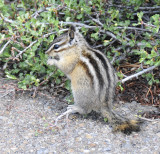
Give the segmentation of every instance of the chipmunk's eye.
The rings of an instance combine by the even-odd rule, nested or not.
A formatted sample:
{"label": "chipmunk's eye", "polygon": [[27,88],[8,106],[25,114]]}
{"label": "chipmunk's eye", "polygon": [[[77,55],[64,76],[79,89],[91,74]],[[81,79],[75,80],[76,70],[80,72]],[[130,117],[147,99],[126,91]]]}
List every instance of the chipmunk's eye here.
{"label": "chipmunk's eye", "polygon": [[56,43],[54,46],[54,49],[58,49],[59,47],[58,43],[57,45]]}

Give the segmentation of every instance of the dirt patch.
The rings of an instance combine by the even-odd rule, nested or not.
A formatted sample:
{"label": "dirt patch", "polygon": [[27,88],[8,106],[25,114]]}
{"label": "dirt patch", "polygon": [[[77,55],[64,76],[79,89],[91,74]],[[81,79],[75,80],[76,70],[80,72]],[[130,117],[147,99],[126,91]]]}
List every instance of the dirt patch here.
{"label": "dirt patch", "polygon": [[[141,132],[137,133],[132,133],[129,137],[121,133],[113,133],[112,129],[109,125],[105,123],[99,115],[92,114],[85,118],[81,116],[76,117],[71,120],[67,120],[64,118],[60,121],[59,121],[57,126],[54,125],[54,122],[57,116],[65,111],[66,111],[67,106],[66,102],[55,99],[49,93],[45,93],[34,98],[31,97],[32,92],[22,93],[20,90],[19,93],[15,92],[13,88],[14,83],[5,80],[5,83],[1,78],[0,83],[0,149],[1,153],[35,153],[39,154],[56,153],[71,153],[75,154],[82,153],[80,154],[87,153],[100,153],[98,154],[104,153],[108,154],[109,153],[153,153],[158,154],[160,151],[159,143],[160,141],[160,121],[158,120],[145,121],[141,128]],[[143,111],[148,112],[152,111],[157,112],[157,108],[149,106],[142,106],[134,101],[132,103],[128,103],[120,102],[120,104],[115,104],[115,109],[120,112],[120,113],[129,117],[135,118],[135,115],[143,113]],[[8,84],[11,85],[8,89],[5,88]],[[46,97],[45,95],[49,96],[51,97]]]}
{"label": "dirt patch", "polygon": [[[148,84],[151,79],[144,77],[140,76],[138,77],[133,79],[122,84],[123,89],[124,88],[122,92],[118,87],[117,90],[117,94],[120,94],[120,100],[127,102],[136,101],[141,104],[144,105],[154,106],[160,109],[160,84],[156,83],[154,83],[151,85]],[[117,71],[122,72],[124,75],[129,76],[136,73],[137,68],[141,68],[141,66],[137,60],[137,58],[136,56],[132,56],[126,61],[122,61],[120,66],[117,69]],[[159,80],[160,78],[160,67],[159,67],[151,72],[147,72],[152,74],[154,78],[154,80]],[[144,66],[144,69],[148,67]]]}

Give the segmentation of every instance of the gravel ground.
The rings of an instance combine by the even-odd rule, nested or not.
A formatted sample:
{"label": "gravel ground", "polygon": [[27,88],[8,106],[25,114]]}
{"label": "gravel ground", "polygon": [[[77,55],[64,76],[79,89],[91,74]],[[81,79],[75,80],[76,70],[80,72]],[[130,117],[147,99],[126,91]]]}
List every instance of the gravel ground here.
{"label": "gravel ground", "polygon": [[[141,132],[137,133],[132,133],[131,135],[127,136],[121,133],[113,133],[109,125],[105,124],[99,117],[95,121],[92,115],[87,118],[81,117],[82,116],[76,117],[72,116],[73,120],[67,120],[64,118],[58,122],[57,126],[54,125],[54,121],[58,115],[65,111],[67,106],[64,102],[59,102],[40,96],[35,97],[37,98],[32,98],[27,94],[18,94],[14,99],[14,94],[9,93],[8,95],[4,96],[7,92],[0,88],[0,154],[12,153],[20,153],[30,154],[28,153],[45,154],[51,153],[60,154],[83,154],[87,153],[92,154],[126,154],[160,154],[160,120],[146,121],[142,126]],[[125,115],[132,116],[136,114],[145,110],[156,110],[152,107],[143,107],[135,102],[123,104],[123,101],[120,105],[116,105],[117,110],[121,110],[121,113]],[[0,86],[2,86],[1,82]]]}

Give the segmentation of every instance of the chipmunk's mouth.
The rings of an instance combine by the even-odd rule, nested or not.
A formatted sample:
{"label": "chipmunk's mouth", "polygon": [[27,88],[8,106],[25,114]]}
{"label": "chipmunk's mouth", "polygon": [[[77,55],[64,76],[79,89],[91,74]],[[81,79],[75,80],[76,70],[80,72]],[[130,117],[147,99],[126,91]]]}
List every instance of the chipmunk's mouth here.
{"label": "chipmunk's mouth", "polygon": [[48,57],[47,64],[48,65],[54,65],[54,61],[52,57]]}
{"label": "chipmunk's mouth", "polygon": [[58,61],[59,60],[60,60],[59,56],[57,55],[53,56],[48,56],[48,60],[53,60],[53,59]]}
{"label": "chipmunk's mouth", "polygon": [[59,61],[60,59],[61,58],[57,55],[53,57],[55,60]]}

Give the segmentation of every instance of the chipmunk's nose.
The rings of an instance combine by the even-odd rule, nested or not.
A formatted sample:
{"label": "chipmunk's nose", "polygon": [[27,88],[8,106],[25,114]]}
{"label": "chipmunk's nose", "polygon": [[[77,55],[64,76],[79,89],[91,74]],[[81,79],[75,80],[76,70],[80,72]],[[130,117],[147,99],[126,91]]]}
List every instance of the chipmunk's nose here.
{"label": "chipmunk's nose", "polygon": [[52,56],[48,56],[48,59],[53,59],[53,57]]}

